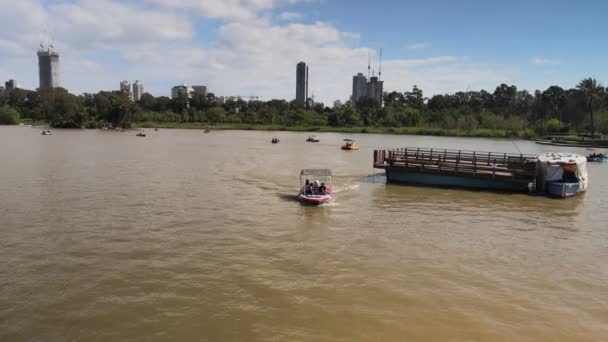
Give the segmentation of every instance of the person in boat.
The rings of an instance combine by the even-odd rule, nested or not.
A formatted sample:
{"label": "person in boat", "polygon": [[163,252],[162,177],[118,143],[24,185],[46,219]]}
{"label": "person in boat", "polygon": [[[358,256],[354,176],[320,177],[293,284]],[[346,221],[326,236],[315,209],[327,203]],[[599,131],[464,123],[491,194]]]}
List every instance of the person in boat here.
{"label": "person in boat", "polygon": [[315,180],[313,184],[313,194],[319,194],[320,187],[320,183],[319,180]]}
{"label": "person in boat", "polygon": [[304,194],[307,195],[312,194],[312,184],[307,178],[305,183],[304,190]]}
{"label": "person in boat", "polygon": [[325,195],[327,190],[327,189],[324,183],[321,183],[320,187],[319,185],[319,192],[321,195]]}

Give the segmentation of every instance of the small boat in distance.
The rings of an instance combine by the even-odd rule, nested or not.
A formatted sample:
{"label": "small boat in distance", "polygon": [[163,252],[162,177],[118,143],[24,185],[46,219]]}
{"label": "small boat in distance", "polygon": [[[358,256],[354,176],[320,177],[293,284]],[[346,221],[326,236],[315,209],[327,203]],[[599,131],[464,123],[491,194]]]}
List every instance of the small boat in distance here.
{"label": "small boat in distance", "polygon": [[273,143],[271,144],[276,144],[280,142],[280,140],[278,138],[274,137],[271,142]]}
{"label": "small boat in distance", "polygon": [[300,191],[297,198],[304,204],[319,205],[330,202],[333,198],[332,181],[332,172],[328,169],[302,169],[300,176]]}
{"label": "small boat in distance", "polygon": [[155,127],[154,131],[158,131],[160,129],[156,128]]}
{"label": "small boat in distance", "polygon": [[52,135],[51,131],[49,130],[43,130],[41,134],[44,135]]}
{"label": "small boat in distance", "polygon": [[319,139],[314,135],[312,135],[307,138],[306,142],[318,142],[321,140]]}
{"label": "small boat in distance", "polygon": [[144,131],[141,131],[137,133],[136,136],[139,137],[146,137],[146,135]]}
{"label": "small boat in distance", "polygon": [[591,154],[590,154],[586,157],[588,162],[608,162],[608,156],[602,153],[593,153]]}
{"label": "small boat in distance", "polygon": [[341,149],[344,150],[357,150],[359,149],[354,140],[350,139],[344,139],[345,143],[345,144],[341,146]]}
{"label": "small boat in distance", "polygon": [[210,129],[206,129],[202,132],[205,133],[209,133],[210,131]]}

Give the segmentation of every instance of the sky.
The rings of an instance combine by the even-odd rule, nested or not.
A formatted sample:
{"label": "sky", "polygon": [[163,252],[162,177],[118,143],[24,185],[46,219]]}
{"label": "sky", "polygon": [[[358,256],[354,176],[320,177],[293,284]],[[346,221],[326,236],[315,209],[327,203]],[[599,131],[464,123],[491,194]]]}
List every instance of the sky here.
{"label": "sky", "polygon": [[519,88],[532,91],[554,85],[570,88],[585,77],[594,77],[604,84],[608,83],[608,2],[601,0],[594,1],[534,0],[523,1],[431,0],[422,1],[394,0],[37,0],[0,0],[0,79],[16,79],[22,88],[35,89],[38,85],[36,50],[41,42],[52,42],[60,54],[60,82],[63,87],[76,94],[118,89],[121,80],[143,80],[145,91],[157,96],[169,96],[171,87],[178,84],[205,85],[217,96],[257,96],[265,100],[276,98],[290,100],[295,98],[296,63],[304,60],[309,66],[309,95],[314,94],[315,100],[330,104],[335,100],[348,101],[352,88],[352,76],[360,71],[367,75],[368,58],[371,50],[372,68],[377,74],[379,67],[379,52],[382,48],[382,77],[385,91],[408,91],[416,84],[427,95],[469,90],[492,90],[501,83],[514,84]]}

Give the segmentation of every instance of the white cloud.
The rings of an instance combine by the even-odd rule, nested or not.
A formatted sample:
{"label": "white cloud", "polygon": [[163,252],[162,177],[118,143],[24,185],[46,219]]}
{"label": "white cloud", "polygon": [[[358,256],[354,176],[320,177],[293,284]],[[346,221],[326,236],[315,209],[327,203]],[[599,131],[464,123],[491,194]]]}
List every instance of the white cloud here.
{"label": "white cloud", "polygon": [[[331,23],[319,22],[308,24],[293,22],[274,23],[272,19],[281,7],[302,0],[138,0],[127,1],[109,0],[58,0],[44,6],[41,1],[21,0],[17,2],[0,1],[0,21],[16,28],[10,32],[0,31],[0,78],[14,77],[26,87],[37,88],[37,68],[35,51],[46,26],[52,21],[56,44],[61,54],[61,83],[72,92],[96,92],[102,89],[116,89],[121,80],[143,79],[146,90],[156,95],[168,95],[171,86],[179,83],[204,84],[217,95],[257,95],[265,99],[280,98],[290,100],[295,97],[295,66],[301,60],[310,66],[310,92],[319,100],[329,104],[335,99],[347,100],[350,95],[352,75],[367,70],[368,47],[355,47],[359,33],[343,31]],[[464,89],[468,86],[492,88],[502,82],[508,82],[512,71],[505,67],[478,63],[470,58],[459,56],[432,56],[419,59],[388,58],[382,63],[386,90],[406,91],[415,84],[420,85],[427,95]],[[205,42],[195,30],[195,21],[205,21],[209,18],[220,18],[213,31],[212,38],[205,36]]]}
{"label": "white cloud", "polygon": [[281,6],[287,4],[293,4],[308,1],[306,0],[145,0],[149,3],[157,4],[167,8],[179,10],[195,10],[202,16],[210,18],[216,18],[234,20],[236,19],[241,20],[256,18],[260,12]]}
{"label": "white cloud", "polygon": [[62,3],[51,5],[48,10],[57,36],[65,43],[71,44],[74,49],[105,48],[111,49],[125,47],[163,40],[168,41],[190,38],[195,34],[191,23],[175,14],[163,11],[147,9],[141,6],[109,0],[83,0],[78,3]]}
{"label": "white cloud", "polygon": [[421,43],[415,43],[407,45],[407,49],[410,50],[420,50],[427,49],[431,47],[431,44],[429,43],[419,42]]}
{"label": "white cloud", "polygon": [[287,12],[282,12],[278,17],[279,20],[284,21],[293,21],[299,19],[300,19],[303,17],[302,13],[285,11]]}
{"label": "white cloud", "polygon": [[548,59],[540,57],[536,57],[532,60],[534,64],[539,66],[554,65],[559,65],[560,63],[560,61],[551,59]]}

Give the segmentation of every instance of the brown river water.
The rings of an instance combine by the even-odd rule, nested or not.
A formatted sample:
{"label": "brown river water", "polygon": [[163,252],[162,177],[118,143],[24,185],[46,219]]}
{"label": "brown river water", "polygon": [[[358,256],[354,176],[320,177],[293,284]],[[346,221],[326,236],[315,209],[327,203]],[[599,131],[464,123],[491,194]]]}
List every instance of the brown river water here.
{"label": "brown river water", "polygon": [[[0,126],[0,341],[31,341],[394,341],[419,340],[484,341],[600,341],[608,338],[608,164],[589,164],[590,188],[584,196],[565,200],[523,195],[386,185],[380,170],[372,169],[372,149],[410,146],[532,153],[557,149],[530,142],[486,139],[320,133],[320,144],[304,143],[308,133],[180,130],[147,130],[147,138],[135,138],[136,131],[53,130],[53,136],[42,136],[37,128]],[[293,200],[299,186],[299,169],[324,166],[335,171],[336,202],[320,207],[307,207]],[[342,151],[339,147],[345,137],[357,139],[360,151]],[[586,149],[558,148],[587,155]],[[274,135],[282,141],[277,146],[269,143]]]}

